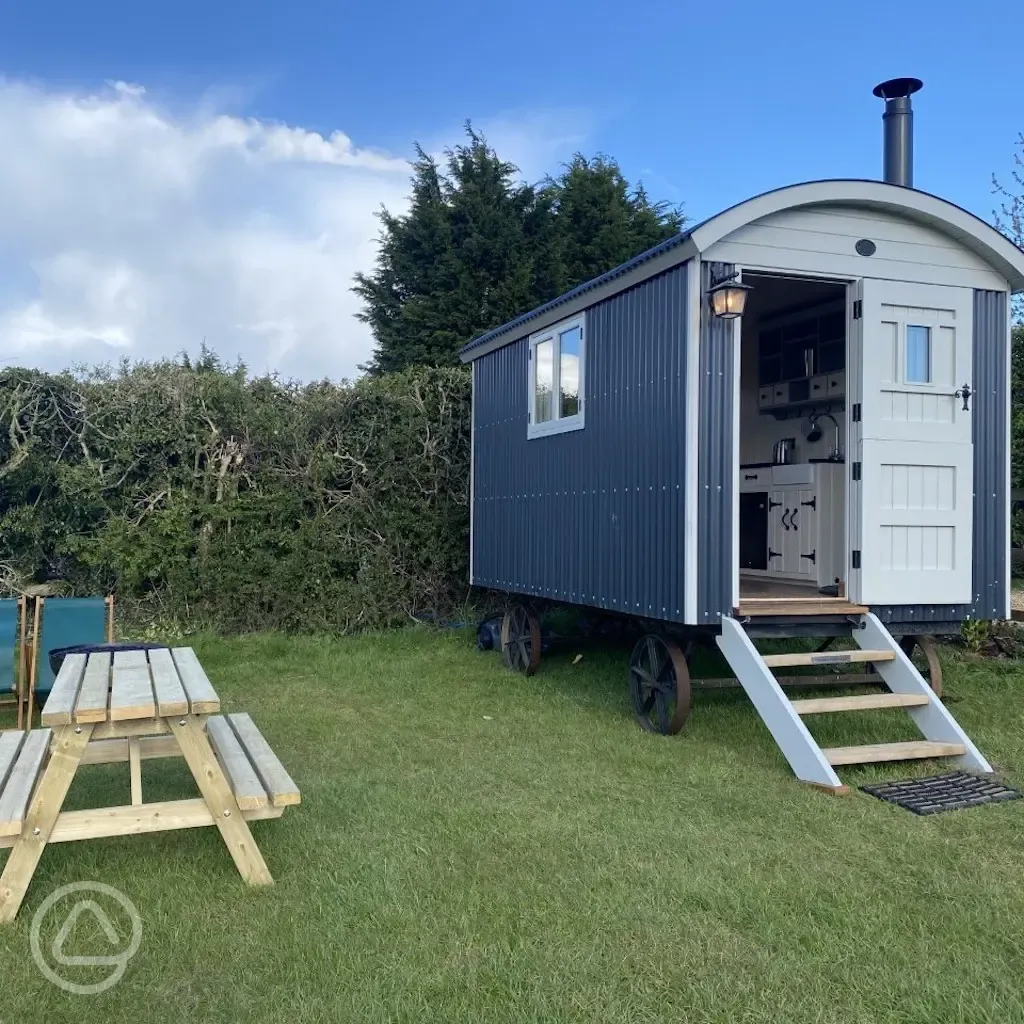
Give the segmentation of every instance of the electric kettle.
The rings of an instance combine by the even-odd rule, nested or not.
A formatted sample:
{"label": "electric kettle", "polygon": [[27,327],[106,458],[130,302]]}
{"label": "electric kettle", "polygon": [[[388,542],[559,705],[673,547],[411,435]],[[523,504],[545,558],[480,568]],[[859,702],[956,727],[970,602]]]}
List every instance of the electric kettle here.
{"label": "electric kettle", "polygon": [[777,441],[774,446],[773,453],[773,462],[778,465],[791,463],[795,445],[795,438],[785,438]]}

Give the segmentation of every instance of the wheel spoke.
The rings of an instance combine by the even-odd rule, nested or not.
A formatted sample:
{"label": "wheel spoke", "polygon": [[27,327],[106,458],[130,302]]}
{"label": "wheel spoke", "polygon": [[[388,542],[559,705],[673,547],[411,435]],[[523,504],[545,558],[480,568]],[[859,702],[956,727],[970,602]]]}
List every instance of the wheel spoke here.
{"label": "wheel spoke", "polygon": [[648,657],[650,674],[652,679],[657,679],[660,675],[662,664],[659,649],[659,642],[654,636],[648,636],[646,646],[646,652]]}
{"label": "wheel spoke", "polygon": [[655,691],[654,696],[654,701],[656,712],[657,723],[660,732],[667,732],[669,721],[666,696],[661,689]]}

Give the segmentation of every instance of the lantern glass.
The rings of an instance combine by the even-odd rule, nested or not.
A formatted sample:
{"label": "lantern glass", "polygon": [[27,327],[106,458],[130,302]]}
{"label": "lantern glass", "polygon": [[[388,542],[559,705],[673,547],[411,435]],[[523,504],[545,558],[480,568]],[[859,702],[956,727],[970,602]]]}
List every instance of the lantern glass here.
{"label": "lantern glass", "polygon": [[733,283],[727,283],[713,289],[710,293],[712,308],[715,315],[723,319],[734,319],[742,316],[744,311],[747,293],[751,287],[745,285]]}

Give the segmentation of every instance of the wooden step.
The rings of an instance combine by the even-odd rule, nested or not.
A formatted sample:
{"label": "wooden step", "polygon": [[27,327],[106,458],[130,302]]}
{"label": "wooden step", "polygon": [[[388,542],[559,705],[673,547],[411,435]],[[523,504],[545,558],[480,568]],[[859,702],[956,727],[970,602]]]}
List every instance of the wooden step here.
{"label": "wooden step", "polygon": [[895,660],[895,652],[891,650],[865,650],[858,649],[845,651],[804,652],[762,655],[762,659],[767,666],[772,668],[777,667],[810,666],[829,664],[876,663]]}
{"label": "wooden step", "polygon": [[867,613],[870,609],[866,606],[854,604],[843,598],[814,597],[789,599],[773,598],[757,598],[741,599],[735,613],[742,617],[801,616],[813,617],[859,615]]}
{"label": "wooden step", "polygon": [[848,696],[801,699],[791,701],[793,708],[801,715],[807,715],[831,712],[856,711],[890,708],[924,706],[930,703],[929,696],[921,694],[878,693]]}
{"label": "wooden step", "polygon": [[918,740],[913,741],[830,748],[823,748],[822,752],[832,766],[942,757],[964,755],[967,749],[965,745],[957,743]]}

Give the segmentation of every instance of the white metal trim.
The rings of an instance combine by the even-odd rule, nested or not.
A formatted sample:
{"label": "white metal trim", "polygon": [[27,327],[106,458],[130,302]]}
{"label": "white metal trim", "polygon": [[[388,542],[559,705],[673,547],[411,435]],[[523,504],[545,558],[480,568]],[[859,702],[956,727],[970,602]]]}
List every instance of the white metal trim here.
{"label": "white metal trim", "polygon": [[[738,608],[740,600],[740,557],[739,553],[740,533],[740,440],[741,418],[740,414],[742,357],[742,318],[736,318],[733,323],[734,367],[733,394],[733,421],[732,470],[733,490],[732,513],[732,589],[731,608]],[[744,267],[734,266],[741,282]]]}
{"label": "white metal trim", "polygon": [[684,529],[684,595],[683,622],[689,624],[697,624],[699,523],[698,510],[699,487],[700,375],[700,359],[702,340],[702,265],[700,259],[693,259],[687,266],[687,318],[685,371],[686,375],[685,428],[684,503],[683,515]]}
{"label": "white metal trim", "polygon": [[[588,341],[585,312],[581,312],[530,335],[529,341],[528,373],[528,403],[527,436],[528,440],[584,429],[586,405],[585,395],[586,373],[586,353]],[[579,414],[564,418],[557,415],[560,407],[560,335],[576,327],[580,330],[579,401]],[[548,340],[553,341],[553,410],[556,415],[553,419],[538,424],[533,421],[535,396],[537,363],[535,352],[537,345]]]}
{"label": "white metal trim", "polygon": [[1006,406],[1006,431],[1005,448],[1006,470],[1006,490],[1005,513],[1006,521],[1004,574],[1005,578],[1005,600],[1003,612],[1005,618],[1011,618],[1012,598],[1012,408],[1012,340],[1013,324],[1011,294],[1006,292],[1006,382],[1004,387]]}

